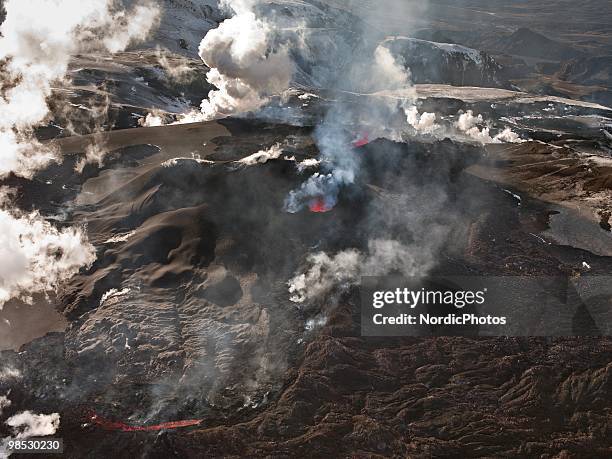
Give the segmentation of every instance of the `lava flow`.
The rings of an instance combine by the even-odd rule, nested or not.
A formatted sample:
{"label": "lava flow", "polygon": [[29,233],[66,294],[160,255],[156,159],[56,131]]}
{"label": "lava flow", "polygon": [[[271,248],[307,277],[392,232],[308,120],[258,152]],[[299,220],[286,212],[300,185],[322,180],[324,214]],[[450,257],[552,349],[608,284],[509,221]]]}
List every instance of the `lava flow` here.
{"label": "lava flow", "polygon": [[309,208],[311,212],[319,213],[323,213],[331,211],[333,207],[327,204],[324,198],[323,197],[319,197],[314,199],[309,203]]}
{"label": "lava flow", "polygon": [[360,147],[369,144],[370,142],[368,133],[362,133],[360,137],[352,142],[352,146],[355,147]]}
{"label": "lava flow", "polygon": [[190,420],[184,420],[167,422],[153,425],[142,426],[132,425],[117,421],[111,421],[92,413],[89,417],[90,421],[105,430],[129,432],[148,431],[156,431],[173,429],[192,426],[200,425],[203,421],[194,419]]}

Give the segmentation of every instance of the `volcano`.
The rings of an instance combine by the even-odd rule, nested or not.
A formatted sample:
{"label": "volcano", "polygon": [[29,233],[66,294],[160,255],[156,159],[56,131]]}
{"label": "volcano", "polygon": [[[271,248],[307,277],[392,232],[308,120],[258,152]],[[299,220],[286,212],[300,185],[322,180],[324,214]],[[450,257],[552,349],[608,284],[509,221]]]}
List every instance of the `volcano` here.
{"label": "volcano", "polygon": [[[405,2],[261,1],[148,1],[79,3],[36,2],[39,10],[65,13],[34,15],[24,2],[6,1],[0,42],[3,55],[0,136],[5,160],[1,161],[0,314],[0,457],[13,456],[9,441],[39,438],[63,438],[64,457],[288,457],[530,457],[609,457],[612,298],[608,276],[612,269],[612,108],[584,93],[545,91],[552,78],[582,85],[605,85],[605,58],[581,54],[606,49],[601,16],[602,2],[576,7],[567,2],[499,5],[476,1],[469,7],[440,1],[426,12]],[[506,328],[471,325],[417,326],[408,333],[364,333],[364,307],[392,319],[437,313],[436,305],[420,303],[396,311],[397,301],[375,306],[367,288],[375,280],[384,299],[398,278],[412,287],[470,278],[469,289],[453,284],[454,296],[485,292],[489,281],[509,286],[498,299]],[[515,28],[514,44],[536,37],[538,63],[525,62],[530,81],[505,73],[494,49],[478,45],[503,40]],[[565,38],[578,40],[570,48],[553,45],[565,31],[548,31],[541,11],[551,10],[557,19],[571,18]],[[445,305],[444,313],[488,316],[487,305]],[[423,25],[442,32],[430,36],[458,43],[440,43],[412,38]],[[574,58],[570,63],[540,62],[549,46],[555,59]],[[520,28],[536,22],[550,40]],[[515,60],[527,56],[513,46]]]}

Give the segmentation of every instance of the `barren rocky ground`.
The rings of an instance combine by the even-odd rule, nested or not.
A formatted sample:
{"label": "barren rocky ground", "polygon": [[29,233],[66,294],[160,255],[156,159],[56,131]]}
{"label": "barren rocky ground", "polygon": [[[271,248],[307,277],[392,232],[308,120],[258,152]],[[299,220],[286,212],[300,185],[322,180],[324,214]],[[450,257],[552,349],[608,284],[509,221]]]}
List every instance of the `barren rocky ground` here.
{"label": "barren rocky ground", "polygon": [[[612,269],[612,115],[606,51],[611,38],[606,2],[431,2],[426,6],[409,4],[413,15],[367,14],[374,2],[272,2],[272,11],[284,20],[312,13],[312,30],[322,30],[312,54],[329,49],[370,50],[352,32],[338,37],[325,20],[333,11],[341,30],[359,22],[381,35],[404,67],[413,69],[409,88],[357,92],[328,74],[318,75],[308,53],[296,57],[294,86],[270,99],[262,111],[201,122],[170,125],[214,88],[205,76],[209,68],[197,56],[198,39],[229,16],[204,1],[162,1],[169,11],[147,43],[112,55],[83,53],[72,57],[66,80],[52,87],[50,122],[35,129],[38,140],[57,149],[62,158],[27,179],[11,172],[0,183],[14,189],[14,208],[37,211],[60,228],[83,227],[97,260],[60,285],[56,294],[34,296],[33,306],[12,300],[0,312],[0,395],[7,394],[12,404],[0,410],[0,440],[13,432],[3,421],[18,412],[59,413],[62,422],[54,436],[65,439],[64,457],[322,457],[477,457],[606,458],[611,456],[612,344],[610,337],[611,297],[581,305],[570,319],[572,336],[528,337],[438,336],[383,338],[361,337],[359,285],[340,281],[323,296],[301,303],[292,302],[288,280],[308,268],[313,254],[337,254],[347,250],[367,252],[373,239],[390,236],[417,255],[429,274],[607,279]],[[343,185],[335,206],[310,205],[296,213],[286,212],[286,198],[311,177],[325,172],[327,157],[321,147],[321,126],[338,105],[364,116],[339,121],[334,149],[349,149],[348,162],[360,165],[353,180]],[[407,101],[438,124],[429,130],[408,119],[398,101]],[[379,108],[385,123],[373,124],[368,116]],[[507,128],[514,136],[508,143],[495,137]],[[478,120],[461,131],[462,115]],[[147,113],[160,118],[145,128]],[[93,151],[105,154],[80,164]],[[350,59],[331,64],[350,69]],[[325,65],[337,55],[323,52]],[[401,121],[406,130],[392,131]]]}

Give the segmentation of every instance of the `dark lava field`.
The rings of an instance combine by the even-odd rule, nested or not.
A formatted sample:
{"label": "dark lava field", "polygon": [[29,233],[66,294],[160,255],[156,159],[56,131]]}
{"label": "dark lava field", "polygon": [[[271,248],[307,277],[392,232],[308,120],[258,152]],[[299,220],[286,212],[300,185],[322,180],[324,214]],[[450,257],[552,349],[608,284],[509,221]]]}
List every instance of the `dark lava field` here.
{"label": "dark lava field", "polygon": [[[112,22],[76,22],[65,40],[45,39],[69,55],[64,74],[27,79],[34,64],[15,71],[27,46],[8,53],[12,32],[20,43],[36,43],[35,63],[46,62],[38,42],[43,32],[13,25],[20,4],[6,1],[1,41],[0,117],[20,116],[10,92],[30,81],[42,86],[47,113],[38,123],[0,122],[0,156],[26,140],[37,151],[54,151],[55,158],[24,172],[22,165],[40,158],[28,150],[20,160],[0,162],[0,224],[8,236],[0,240],[7,268],[0,269],[0,458],[9,457],[8,440],[49,435],[64,441],[63,457],[200,458],[612,458],[612,295],[584,302],[565,320],[567,331],[529,336],[489,336],[481,331],[433,330],[425,336],[379,337],[361,336],[360,278],[373,275],[563,278],[570,282],[595,281],[609,286],[612,272],[612,124],[611,69],[612,11],[608,2],[437,1],[229,1],[229,11],[210,0],[157,1],[160,14],[147,31],[123,46],[115,46],[123,35],[107,35],[125,16],[113,16]],[[30,236],[11,232],[7,221],[80,230],[61,244],[44,243],[27,269],[41,273],[40,260],[53,267],[30,283],[12,281],[13,262]],[[62,264],[73,246],[89,248],[92,258],[70,270]],[[526,310],[536,303],[509,295],[507,308]],[[24,411],[35,421],[14,424]],[[289,78],[282,77],[284,63],[291,62]],[[243,30],[246,41],[229,32]],[[143,2],[125,1],[126,9]]]}

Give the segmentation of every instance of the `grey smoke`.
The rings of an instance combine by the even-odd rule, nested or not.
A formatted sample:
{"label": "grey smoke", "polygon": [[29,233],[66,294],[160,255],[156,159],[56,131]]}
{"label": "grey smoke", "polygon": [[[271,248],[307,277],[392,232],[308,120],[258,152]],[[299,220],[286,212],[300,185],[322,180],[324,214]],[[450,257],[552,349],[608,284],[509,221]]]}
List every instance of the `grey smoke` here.
{"label": "grey smoke", "polygon": [[10,406],[11,404],[11,402],[6,395],[0,395],[0,417],[2,414],[4,409]]}
{"label": "grey smoke", "polygon": [[[451,210],[446,190],[442,184],[432,183],[429,187],[419,188],[415,186],[398,184],[398,189],[392,194],[382,196],[380,201],[375,201],[368,210],[368,220],[362,223],[372,236],[368,241],[365,250],[348,249],[332,254],[321,252],[311,254],[307,257],[305,268],[288,281],[288,285],[291,301],[298,303],[307,303],[335,296],[358,284],[362,276],[382,276],[393,273],[415,278],[424,277],[435,267],[440,253],[458,223],[458,216]],[[405,237],[398,237],[390,233],[393,227],[405,228]]]}
{"label": "grey smoke", "polygon": [[[407,128],[429,133],[436,129],[436,115],[432,113],[419,113],[414,106],[416,99],[409,72],[399,56],[394,56],[384,43],[389,32],[380,27],[391,9],[401,11],[402,17],[411,17],[414,5],[398,1],[386,2],[386,10],[379,18],[373,17],[380,8],[371,8],[368,18],[361,13],[358,3],[340,6],[345,10],[330,10],[325,14],[337,15],[336,20],[348,12],[354,19],[346,29],[331,31],[312,27],[316,22],[316,8],[312,7],[312,17],[301,15],[298,21],[266,10],[264,1],[228,1],[235,15],[206,35],[200,46],[200,56],[212,68],[207,79],[218,88],[202,104],[202,112],[186,115],[185,121],[209,119],[256,110],[264,106],[272,95],[282,93],[296,82],[335,92],[340,96],[335,98],[315,128],[314,137],[320,153],[319,170],[286,196],[285,210],[292,213],[303,211],[315,202],[323,202],[327,209],[336,205],[346,187],[354,184],[359,173],[361,160],[353,144],[355,138],[365,137],[370,141],[381,137],[400,142]],[[435,263],[436,254],[448,235],[441,223],[423,239],[417,233],[412,242],[403,241],[384,233],[385,223],[382,218],[382,234],[371,239],[365,253],[353,248],[335,254],[317,253],[309,256],[307,272],[298,273],[290,282],[290,294],[295,301],[303,301],[323,294],[339,284],[353,284],[364,274],[382,274],[394,270],[409,275],[426,273]],[[403,210],[406,226],[424,228],[429,218],[445,205],[442,199],[431,211],[411,212],[415,204],[407,201]],[[377,96],[384,91],[401,91],[403,99]],[[438,202],[435,195],[425,197],[426,202]],[[369,96],[355,99],[341,94]],[[320,43],[334,43],[325,48]],[[318,55],[316,49],[326,50]],[[370,27],[374,21],[378,27]],[[404,118],[399,115],[406,111]]]}

